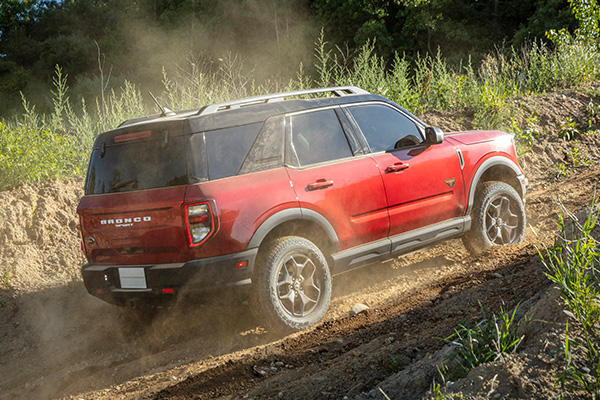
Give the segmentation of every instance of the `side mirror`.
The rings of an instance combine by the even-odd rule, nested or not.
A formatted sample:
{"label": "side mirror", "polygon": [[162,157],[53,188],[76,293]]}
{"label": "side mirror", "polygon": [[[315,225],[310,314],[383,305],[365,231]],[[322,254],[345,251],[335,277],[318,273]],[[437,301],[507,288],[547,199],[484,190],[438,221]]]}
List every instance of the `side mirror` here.
{"label": "side mirror", "polygon": [[433,145],[436,144],[440,144],[442,143],[444,138],[444,134],[442,130],[440,128],[436,127],[426,127],[425,130],[426,140],[427,144]]}

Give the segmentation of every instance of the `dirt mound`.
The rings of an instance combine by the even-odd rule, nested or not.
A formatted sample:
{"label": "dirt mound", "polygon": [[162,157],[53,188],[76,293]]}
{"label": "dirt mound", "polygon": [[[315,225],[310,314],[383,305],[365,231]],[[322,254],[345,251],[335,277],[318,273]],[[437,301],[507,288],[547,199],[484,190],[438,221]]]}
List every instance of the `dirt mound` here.
{"label": "dirt mound", "polygon": [[79,269],[84,259],[80,246],[80,242],[76,228],[78,221],[76,210],[79,199],[83,194],[83,180],[79,178],[59,181],[49,181],[34,185],[24,185],[14,190],[0,192],[0,273],[3,277],[4,289],[11,289],[18,293],[29,291],[35,291],[50,287],[59,286],[74,280],[79,280]]}
{"label": "dirt mound", "polygon": [[24,185],[13,190],[0,192],[0,335],[3,339],[0,348],[0,367],[11,367],[11,361],[38,344],[47,342],[43,339],[60,333],[60,328],[54,326],[55,315],[60,315],[60,307],[56,310],[57,296],[46,297],[50,291],[55,290],[64,293],[57,298],[67,300],[68,295],[81,280],[79,270],[84,260],[76,228],[78,221],[75,210],[82,193],[83,179],[75,179],[45,182],[33,185]]}

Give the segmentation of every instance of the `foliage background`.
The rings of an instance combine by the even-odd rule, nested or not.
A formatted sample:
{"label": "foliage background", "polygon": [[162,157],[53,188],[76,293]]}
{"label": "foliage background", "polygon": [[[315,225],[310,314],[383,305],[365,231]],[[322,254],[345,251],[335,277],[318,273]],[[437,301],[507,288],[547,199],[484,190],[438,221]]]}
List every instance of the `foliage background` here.
{"label": "foliage background", "polygon": [[51,110],[52,104],[49,94],[56,65],[60,65],[68,79],[72,97],[84,97],[89,101],[98,96],[102,88],[119,88],[125,79],[154,91],[162,89],[162,67],[171,75],[192,62],[211,72],[219,71],[227,55],[236,54],[244,61],[239,71],[260,81],[274,77],[288,79],[295,76],[299,63],[304,64],[309,75],[315,72],[311,67],[314,43],[322,26],[326,41],[337,48],[340,57],[350,61],[367,42],[374,43],[374,51],[390,65],[395,53],[404,54],[410,62],[417,62],[423,55],[436,56],[438,48],[451,66],[459,65],[469,58],[477,64],[498,47],[508,52],[511,46],[519,48],[536,40],[546,41],[545,32],[551,29],[566,28],[571,31],[578,25],[566,0],[243,0],[5,0],[0,3],[0,116],[8,116],[20,109],[21,91],[41,112]]}
{"label": "foliage background", "polygon": [[[599,7],[596,0],[545,1],[481,0],[473,2],[458,0],[345,0],[269,0],[178,0],[6,0],[0,3],[0,190],[24,183],[84,174],[93,141],[99,132],[112,129],[128,118],[156,113],[156,108],[146,91],[151,90],[164,106],[178,110],[254,95],[323,86],[354,85],[387,97],[417,114],[432,110],[455,110],[472,115],[474,128],[497,128],[515,132],[522,140],[520,153],[530,147],[536,130],[516,124],[513,98],[560,88],[589,88],[600,80]],[[552,11],[554,20],[545,18]]]}

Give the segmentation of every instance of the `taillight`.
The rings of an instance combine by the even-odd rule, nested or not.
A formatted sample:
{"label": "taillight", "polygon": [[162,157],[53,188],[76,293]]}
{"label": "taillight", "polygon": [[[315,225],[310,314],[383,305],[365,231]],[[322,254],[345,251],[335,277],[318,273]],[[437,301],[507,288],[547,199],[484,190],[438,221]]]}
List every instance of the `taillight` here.
{"label": "taillight", "polygon": [[190,247],[191,246],[198,246],[204,242],[214,230],[214,224],[212,210],[209,202],[204,202],[202,203],[184,205],[184,211],[186,222],[186,228]]}

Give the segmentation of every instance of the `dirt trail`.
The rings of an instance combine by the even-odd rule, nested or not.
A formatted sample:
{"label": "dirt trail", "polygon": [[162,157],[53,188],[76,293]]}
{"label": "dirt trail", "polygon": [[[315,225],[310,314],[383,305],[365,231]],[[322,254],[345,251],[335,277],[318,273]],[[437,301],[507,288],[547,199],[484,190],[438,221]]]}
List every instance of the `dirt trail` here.
{"label": "dirt trail", "polygon": [[[139,324],[135,316],[89,296],[81,284],[78,269],[83,260],[79,248],[74,211],[81,192],[82,180],[41,183],[0,193],[0,398],[44,399],[65,396],[79,399],[264,398],[308,399],[319,398],[383,398],[376,388],[380,386],[394,399],[420,398],[427,390],[448,350],[438,338],[448,336],[458,321],[467,323],[481,317],[481,308],[494,312],[520,304],[519,310],[538,314],[538,320],[548,320],[543,329],[535,323],[524,346],[532,352],[541,335],[557,335],[563,324],[534,244],[553,242],[558,198],[572,211],[587,207],[600,180],[600,132],[580,134],[575,142],[560,140],[559,119],[568,116],[584,120],[589,97],[568,93],[521,100],[522,118],[528,117],[534,109],[544,136],[521,159],[531,182],[526,204],[529,225],[524,245],[494,250],[479,257],[471,257],[457,239],[424,251],[343,275],[335,280],[334,300],[323,324],[281,339],[255,325],[244,301],[229,298],[226,293],[212,298],[209,304],[185,302],[160,314],[150,323]],[[529,377],[527,371],[546,368],[546,376],[557,364],[536,363],[537,357],[524,355],[500,367],[480,367],[475,378],[468,377],[453,384],[456,389],[482,399],[491,389],[486,385],[499,370],[505,387],[496,388],[496,392],[510,397],[547,398],[552,384],[546,377]],[[457,114],[433,113],[422,118],[449,131]],[[355,303],[368,304],[368,312],[349,317],[348,313]],[[578,161],[573,159],[573,148],[578,148]]]}

